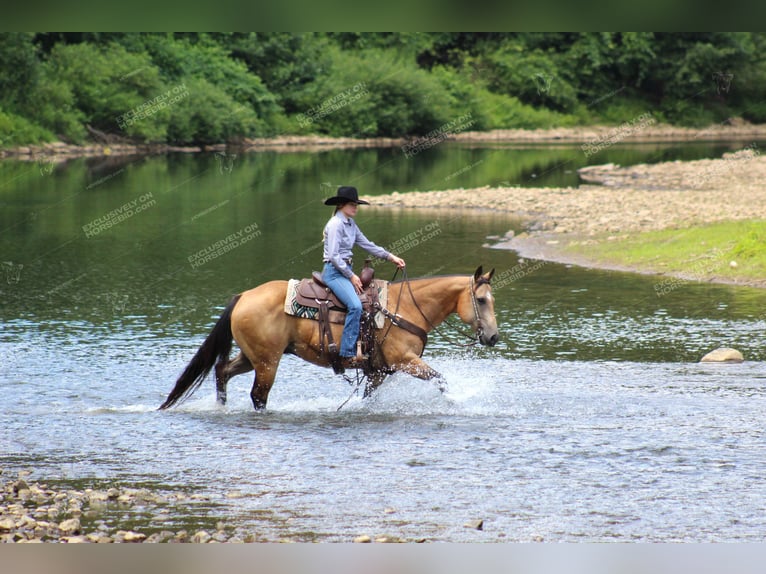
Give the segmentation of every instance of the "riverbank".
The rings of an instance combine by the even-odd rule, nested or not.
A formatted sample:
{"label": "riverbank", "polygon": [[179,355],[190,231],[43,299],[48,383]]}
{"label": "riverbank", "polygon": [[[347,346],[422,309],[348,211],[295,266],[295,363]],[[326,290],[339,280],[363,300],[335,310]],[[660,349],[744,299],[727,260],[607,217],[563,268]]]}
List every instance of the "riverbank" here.
{"label": "riverbank", "polygon": [[[21,471],[14,479],[6,478],[0,483],[0,543],[207,543],[295,542],[303,539],[287,539],[272,540],[253,530],[240,526],[236,519],[230,519],[223,508],[216,512],[217,505],[205,494],[190,494],[170,487],[146,486],[135,488],[103,484],[94,480],[91,488],[51,481],[41,482],[31,481],[29,471]],[[389,535],[370,536],[363,534],[347,542],[425,542],[425,539],[405,540]],[[227,494],[228,499],[244,496],[238,490]]]}
{"label": "riverbank", "polygon": [[[766,159],[755,146],[750,145],[719,159],[645,164],[624,168],[611,164],[583,168],[578,172],[585,183],[575,188],[494,188],[398,193],[366,198],[379,208],[428,208],[496,211],[524,221],[528,232],[504,239],[493,247],[516,250],[523,257],[609,269],[662,274],[684,278],[765,287],[766,277],[759,275],[766,261],[766,254],[757,248],[738,260],[732,258],[752,228],[743,228],[739,234],[730,226],[708,243],[700,243],[696,254],[687,248],[675,250],[671,238],[676,237],[705,235],[704,226],[726,222],[766,220],[766,188],[760,183],[766,175]],[[632,243],[641,243],[640,257],[625,257]],[[669,236],[643,239],[642,234],[668,230]],[[698,265],[699,261],[715,255],[717,265]],[[722,265],[736,262],[724,271]]]}
{"label": "riverbank", "polygon": [[[285,135],[272,137],[244,139],[238,142],[196,146],[176,146],[164,144],[133,144],[122,141],[97,141],[80,145],[70,144],[59,141],[36,145],[19,146],[0,150],[0,157],[31,161],[49,157],[56,162],[78,157],[113,155],[145,155],[169,153],[186,153],[219,152],[235,149],[238,153],[264,151],[292,152],[297,151],[318,151],[330,149],[399,147],[420,139],[416,137],[390,138],[372,138],[334,137],[318,135]],[[588,126],[529,130],[525,129],[494,130],[483,132],[468,131],[452,134],[443,134],[446,140],[464,143],[540,143],[592,144],[596,142],[645,142],[739,140],[766,139],[766,124],[748,124],[739,120],[733,120],[699,129],[656,124],[649,121],[634,125],[610,126]]]}
{"label": "riverbank", "polygon": [[238,542],[256,541],[256,537],[238,530],[221,521],[214,522],[197,520],[198,527],[192,530],[172,524],[176,516],[194,516],[193,505],[205,502],[205,497],[145,488],[119,488],[113,487],[76,489],[59,484],[32,482],[26,472],[21,472],[17,479],[4,480],[0,492],[0,543],[38,543],[42,542],[81,543]]}

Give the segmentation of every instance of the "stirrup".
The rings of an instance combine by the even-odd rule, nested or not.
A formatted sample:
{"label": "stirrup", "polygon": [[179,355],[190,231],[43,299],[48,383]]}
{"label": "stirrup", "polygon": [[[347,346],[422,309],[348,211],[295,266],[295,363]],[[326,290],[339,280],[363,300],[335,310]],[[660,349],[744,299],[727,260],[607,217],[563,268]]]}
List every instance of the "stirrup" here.
{"label": "stirrup", "polygon": [[341,357],[341,365],[345,368],[362,369],[366,366],[369,359],[368,355],[358,355],[351,357]]}

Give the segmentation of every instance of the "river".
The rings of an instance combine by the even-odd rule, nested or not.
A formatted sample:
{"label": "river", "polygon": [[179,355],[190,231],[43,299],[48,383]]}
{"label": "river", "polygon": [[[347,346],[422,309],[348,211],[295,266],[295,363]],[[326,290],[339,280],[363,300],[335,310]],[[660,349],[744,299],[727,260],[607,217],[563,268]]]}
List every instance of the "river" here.
{"label": "river", "polygon": [[[433,335],[424,358],[447,377],[447,393],[405,375],[392,376],[370,400],[355,396],[338,412],[353,390],[342,378],[286,355],[265,412],[254,413],[248,395],[252,379],[247,374],[231,380],[227,407],[216,406],[213,381],[207,381],[189,401],[168,412],[155,411],[233,294],[274,278],[303,277],[321,266],[321,230],[331,211],[321,203],[341,184],[356,185],[363,194],[505,185],[577,185],[576,169],[588,163],[629,163],[714,157],[743,145],[719,143],[623,145],[586,159],[578,146],[469,146],[445,143],[407,160],[398,148],[283,153],[269,152],[77,159],[60,165],[6,161],[0,163],[0,293],[2,297],[0,344],[0,466],[7,475],[30,468],[38,478],[73,486],[135,485],[199,494],[198,503],[170,522],[190,528],[223,520],[257,533],[258,540],[347,541],[362,533],[438,541],[761,541],[766,527],[764,465],[766,291],[688,282],[658,297],[658,277],[593,270],[542,262],[521,263],[513,252],[491,249],[496,237],[523,225],[487,210],[475,215],[457,211],[415,213],[361,208],[358,220],[368,237],[385,246],[396,245],[412,276],[473,272],[478,265],[496,269],[496,309],[502,340],[494,349],[455,347],[451,331]],[[699,357],[719,346],[737,347],[748,360],[740,365],[698,364]],[[148,530],[167,526],[169,517],[116,515],[113,520],[132,520]],[[377,266],[380,279],[393,275],[392,265]],[[211,257],[222,241],[233,248]],[[483,530],[464,526],[482,519]],[[421,241],[402,241],[414,233]]]}

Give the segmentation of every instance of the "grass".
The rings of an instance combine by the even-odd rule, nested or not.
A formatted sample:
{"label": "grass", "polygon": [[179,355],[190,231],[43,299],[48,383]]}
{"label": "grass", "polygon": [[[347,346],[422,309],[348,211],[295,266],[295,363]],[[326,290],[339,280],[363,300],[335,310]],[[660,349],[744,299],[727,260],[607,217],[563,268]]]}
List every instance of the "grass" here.
{"label": "grass", "polygon": [[681,229],[632,234],[610,241],[599,239],[596,244],[575,244],[566,248],[569,252],[583,255],[597,263],[627,266],[646,271],[681,276],[702,281],[715,279],[739,282],[766,281],[766,220],[751,220],[749,221],[727,222]]}

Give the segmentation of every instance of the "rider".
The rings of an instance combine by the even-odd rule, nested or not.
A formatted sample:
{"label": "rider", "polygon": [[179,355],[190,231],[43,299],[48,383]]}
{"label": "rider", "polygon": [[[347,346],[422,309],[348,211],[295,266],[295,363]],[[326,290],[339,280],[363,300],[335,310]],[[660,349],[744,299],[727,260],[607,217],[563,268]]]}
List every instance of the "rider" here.
{"label": "rider", "polygon": [[401,269],[405,267],[405,261],[368,240],[354,221],[359,204],[369,204],[369,202],[359,199],[357,189],[350,186],[342,186],[338,188],[336,196],[329,198],[323,203],[336,206],[334,213],[326,225],[323,232],[324,246],[323,258],[324,264],[322,279],[348,308],[341,340],[340,354],[343,366],[352,368],[360,366],[366,358],[356,352],[355,347],[359,333],[362,305],[358,294],[362,292],[362,281],[352,270],[352,246],[357,244],[374,256],[391,261]]}

